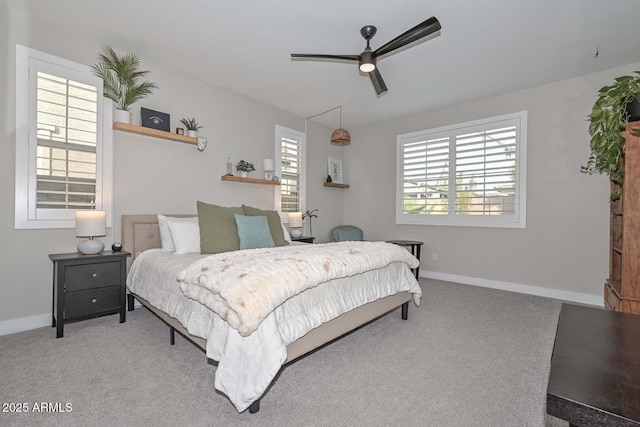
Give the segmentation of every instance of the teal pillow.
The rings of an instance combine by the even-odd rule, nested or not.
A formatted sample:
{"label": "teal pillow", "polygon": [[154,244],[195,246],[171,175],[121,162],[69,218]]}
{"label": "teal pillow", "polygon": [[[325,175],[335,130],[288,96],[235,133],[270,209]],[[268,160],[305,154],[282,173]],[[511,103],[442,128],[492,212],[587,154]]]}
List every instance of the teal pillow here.
{"label": "teal pillow", "polygon": [[271,234],[273,240],[276,246],[283,246],[289,244],[284,235],[280,217],[278,211],[268,210],[264,210],[256,208],[243,204],[242,207],[245,215],[250,216],[266,216]]}
{"label": "teal pillow", "polygon": [[235,214],[235,219],[238,231],[238,235],[240,242],[240,249],[268,248],[276,246],[271,235],[268,222],[266,216],[248,216]]}

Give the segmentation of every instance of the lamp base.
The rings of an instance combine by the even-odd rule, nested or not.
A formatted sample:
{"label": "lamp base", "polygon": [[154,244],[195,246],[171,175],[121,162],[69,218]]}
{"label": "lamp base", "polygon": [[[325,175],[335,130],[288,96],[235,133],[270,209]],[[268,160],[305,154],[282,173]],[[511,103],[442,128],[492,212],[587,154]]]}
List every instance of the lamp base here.
{"label": "lamp base", "polygon": [[264,179],[267,180],[271,181],[273,177],[273,172],[271,171],[265,171],[264,174]]}
{"label": "lamp base", "polygon": [[302,236],[302,230],[301,230],[297,228],[292,228],[290,231],[290,236],[294,238],[298,238]]}
{"label": "lamp base", "polygon": [[101,252],[104,248],[104,243],[99,240],[90,238],[78,244],[77,247],[78,252],[89,255],[90,254],[96,254]]}

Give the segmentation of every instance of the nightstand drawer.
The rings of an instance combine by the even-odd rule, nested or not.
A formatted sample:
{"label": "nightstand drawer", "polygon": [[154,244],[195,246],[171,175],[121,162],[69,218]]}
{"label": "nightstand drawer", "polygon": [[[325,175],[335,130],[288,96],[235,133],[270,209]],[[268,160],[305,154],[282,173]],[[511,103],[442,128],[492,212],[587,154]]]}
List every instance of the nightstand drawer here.
{"label": "nightstand drawer", "polygon": [[120,297],[121,286],[109,286],[111,287],[66,293],[64,297],[64,318],[67,319],[88,315],[111,309],[115,312],[119,310],[121,304]]}
{"label": "nightstand drawer", "polygon": [[67,265],[65,268],[65,292],[69,292],[103,287],[118,284],[120,283],[121,266],[121,262],[102,262],[101,263],[74,265]]}

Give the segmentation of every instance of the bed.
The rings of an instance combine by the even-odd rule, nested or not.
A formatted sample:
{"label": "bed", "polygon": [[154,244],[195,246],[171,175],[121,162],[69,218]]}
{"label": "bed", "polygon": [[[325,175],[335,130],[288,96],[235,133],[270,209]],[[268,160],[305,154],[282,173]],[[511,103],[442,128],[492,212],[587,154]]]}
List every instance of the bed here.
{"label": "bed", "polygon": [[[281,367],[349,332],[391,311],[401,308],[401,317],[407,320],[409,303],[412,299],[418,305],[421,294],[420,288],[407,263],[394,262],[381,269],[374,269],[342,279],[333,279],[305,291],[287,300],[257,326],[258,330],[250,330],[241,335],[239,331],[229,326],[231,320],[222,318],[199,302],[187,297],[179,291],[176,279],[177,272],[187,267],[191,268],[199,262],[210,262],[207,255],[194,254],[176,255],[162,251],[157,215],[122,215],[123,248],[133,255],[128,261],[129,276],[127,280],[129,310],[133,310],[134,298],[164,321],[170,328],[172,341],[175,330],[207,352],[208,357],[218,362],[216,373],[216,388],[226,394],[239,412],[248,408],[251,414],[260,409],[260,398]],[[337,295],[346,286],[345,295],[362,293],[362,289],[372,289],[376,296],[364,304],[348,303],[355,306],[338,315],[324,313],[319,325],[309,325],[311,319],[298,320],[295,313],[307,315],[305,298],[315,301],[327,292]],[[283,335],[276,344],[255,341],[269,334]],[[241,359],[250,358],[243,366],[227,367],[229,359]],[[320,250],[320,245],[301,244],[307,250]],[[231,255],[238,256],[255,250],[257,254],[262,249],[249,249]],[[213,332],[214,325],[224,325],[222,332]],[[246,379],[255,368],[256,379]],[[284,332],[280,330],[282,323],[294,325],[284,327]],[[237,342],[240,350],[230,350]],[[160,288],[165,293],[156,294],[156,288]],[[289,252],[303,250],[290,247]],[[189,215],[171,215],[175,217],[186,217]],[[377,285],[385,289],[377,291]],[[247,384],[235,386],[243,381]],[[272,350],[277,356],[270,356]],[[271,362],[262,362],[266,360],[275,359]],[[225,354],[230,351],[241,352]]]}

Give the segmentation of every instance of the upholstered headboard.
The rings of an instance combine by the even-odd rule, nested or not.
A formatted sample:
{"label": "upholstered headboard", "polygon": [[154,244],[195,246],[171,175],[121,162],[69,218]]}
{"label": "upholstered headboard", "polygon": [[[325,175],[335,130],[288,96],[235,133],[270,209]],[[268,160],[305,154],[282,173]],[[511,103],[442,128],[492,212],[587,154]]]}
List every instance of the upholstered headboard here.
{"label": "upholstered headboard", "polygon": [[[121,222],[121,228],[123,249],[133,255],[127,258],[127,271],[132,262],[138,254],[148,249],[161,247],[161,243],[157,215],[155,214],[148,214],[144,215],[141,214],[137,215],[122,215]],[[181,217],[192,217],[197,215],[181,214],[175,215],[171,214],[166,216]]]}

